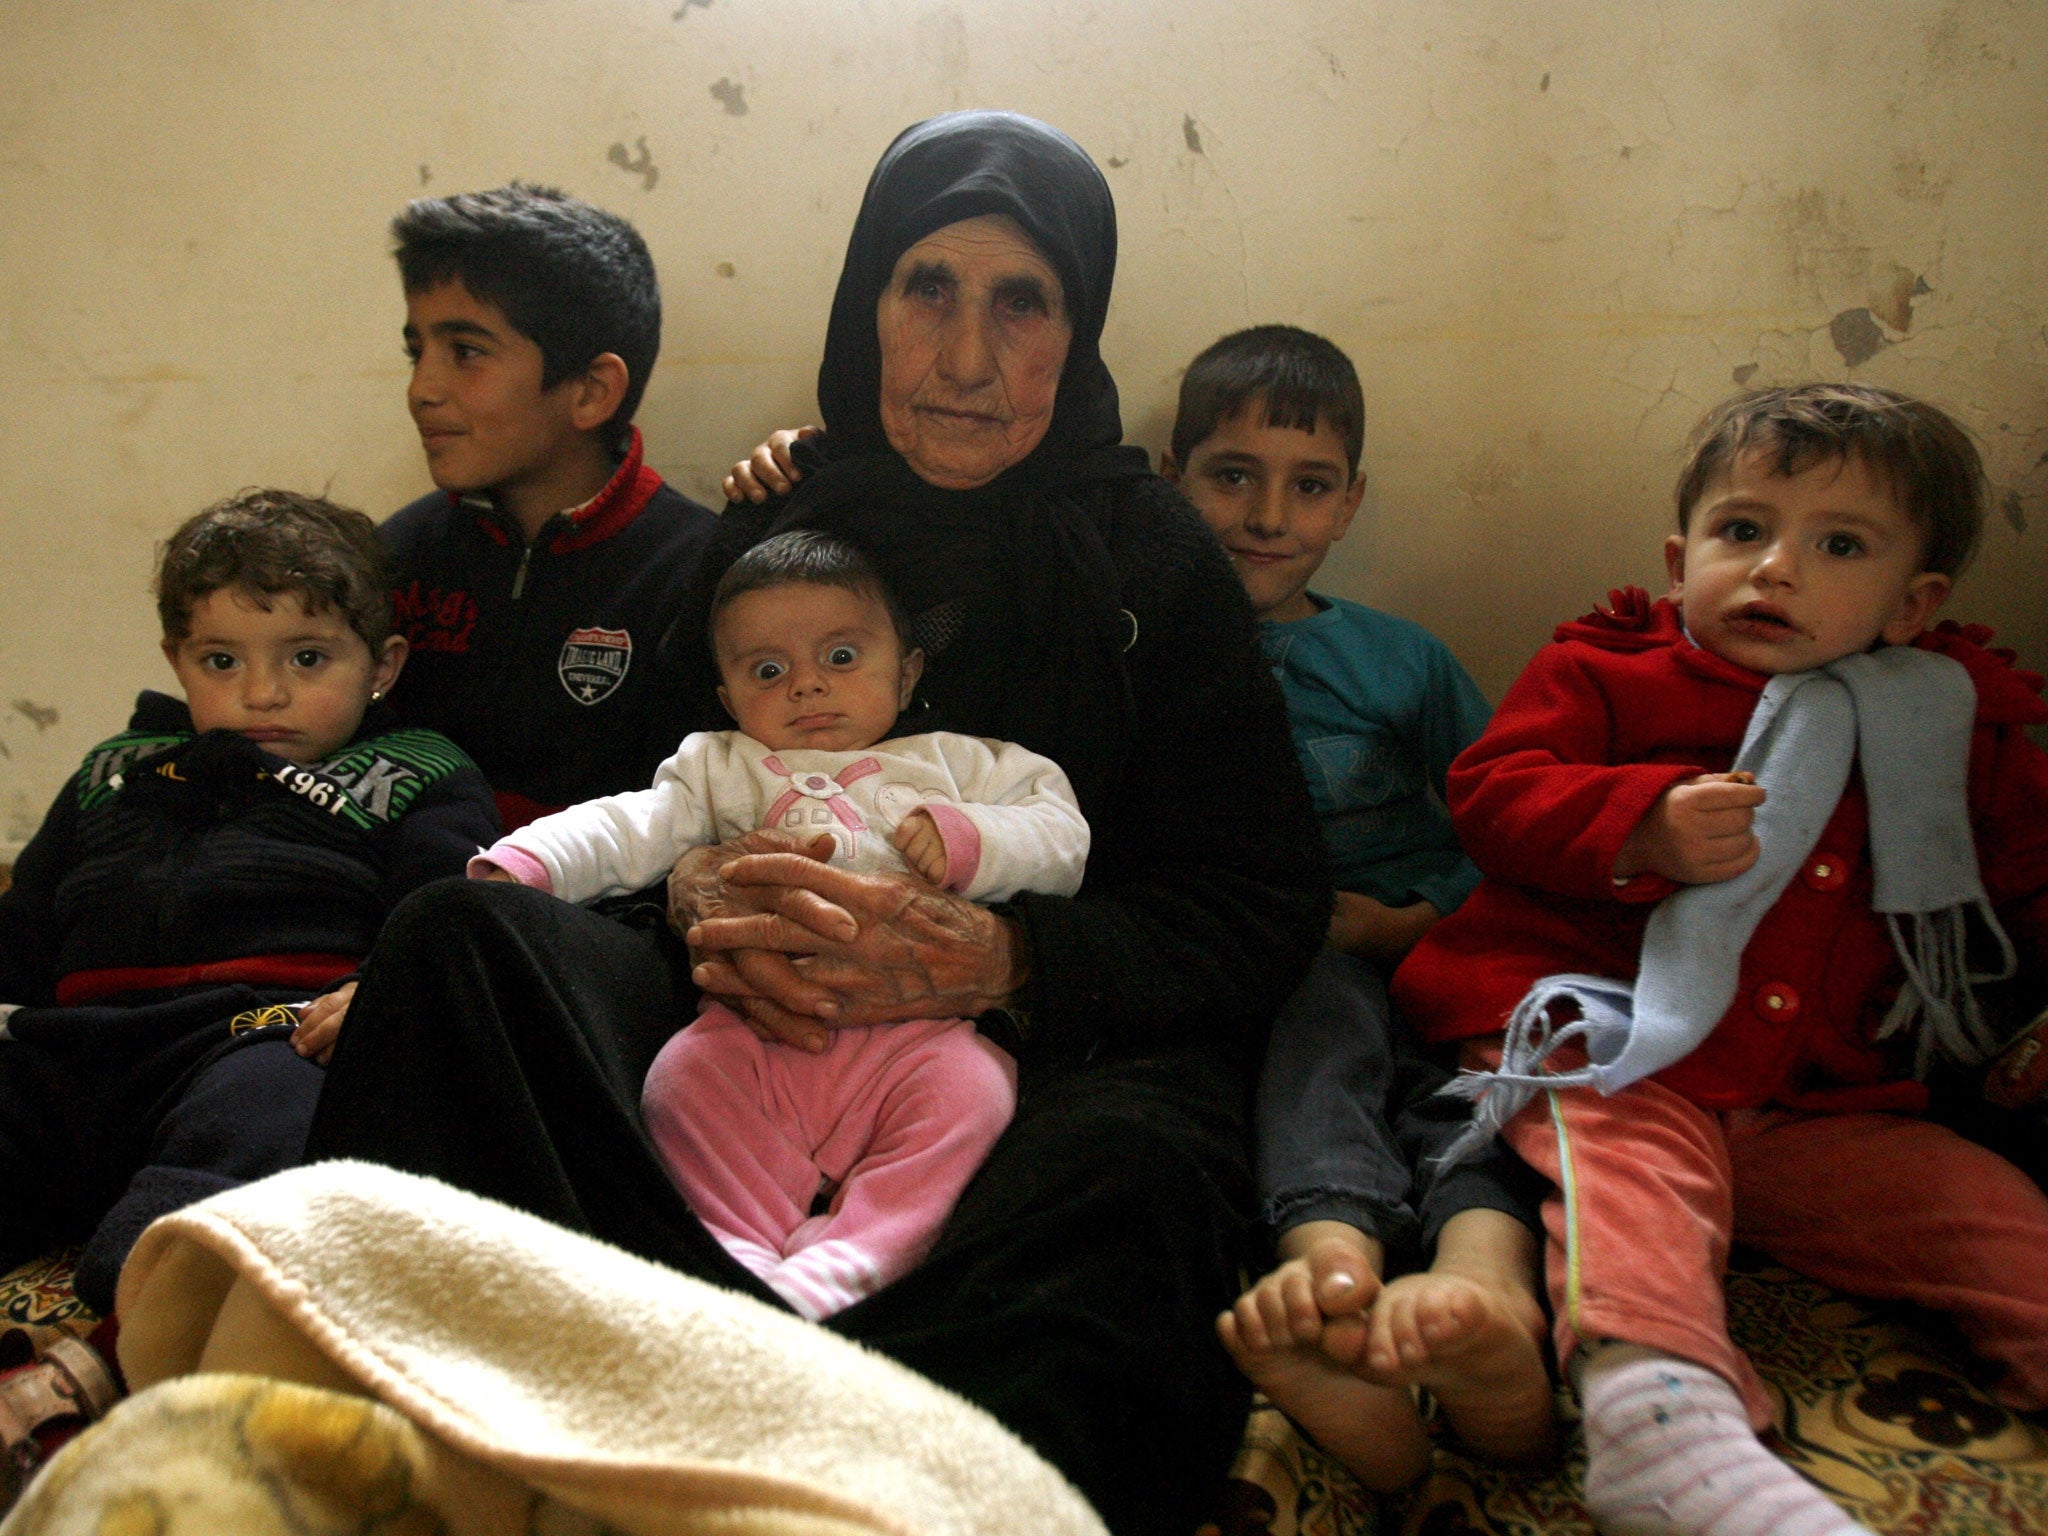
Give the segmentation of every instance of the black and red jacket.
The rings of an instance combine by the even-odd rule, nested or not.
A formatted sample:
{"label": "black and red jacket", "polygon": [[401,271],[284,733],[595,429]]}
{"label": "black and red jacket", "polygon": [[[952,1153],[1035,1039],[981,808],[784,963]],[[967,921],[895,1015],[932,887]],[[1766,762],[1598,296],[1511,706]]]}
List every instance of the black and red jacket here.
{"label": "black and red jacket", "polygon": [[318,766],[297,766],[228,730],[197,734],[183,701],[146,690],[126,731],[91,749],[14,865],[12,886],[0,896],[0,1004],[71,1005],[229,984],[319,991],[357,969],[397,900],[427,881],[461,874],[471,853],[497,836],[491,793],[474,764],[443,735],[399,725],[374,704],[355,740]]}
{"label": "black and red jacket", "polygon": [[675,491],[645,464],[637,427],[627,454],[609,483],[590,502],[552,518],[531,543],[488,500],[436,491],[395,513],[379,530],[396,569],[395,618],[412,651],[391,700],[402,720],[447,734],[472,757],[491,783],[507,830],[565,804],[646,787],[687,728],[679,691],[657,662],[658,642],[676,617],[717,519],[710,511]]}

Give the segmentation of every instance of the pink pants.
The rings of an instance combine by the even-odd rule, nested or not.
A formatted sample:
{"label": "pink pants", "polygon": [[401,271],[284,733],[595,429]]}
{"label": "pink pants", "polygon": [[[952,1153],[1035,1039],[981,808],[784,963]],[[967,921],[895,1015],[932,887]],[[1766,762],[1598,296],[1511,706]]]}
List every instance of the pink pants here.
{"label": "pink pants", "polygon": [[[761,1041],[723,1005],[709,1004],[659,1052],[643,1087],[642,1116],[671,1178],[714,1237],[798,1311],[814,1320],[838,1311],[908,1271],[924,1256],[960,1194],[1014,1114],[1015,1062],[963,1020],[927,1020],[834,1031],[822,1054]],[[830,1189],[829,1211],[813,1217],[813,1202]]]}
{"label": "pink pants", "polygon": [[[1979,1354],[2005,1368],[1996,1395],[2007,1407],[2048,1407],[2048,1197],[2018,1168],[1942,1127],[1908,1116],[1878,1113],[1812,1114],[1778,1110],[1708,1111],[1648,1080],[1607,1098],[1585,1087],[1540,1094],[1502,1132],[1518,1153],[1557,1187],[1544,1206],[1548,1276],[1560,1362],[1585,1340],[1618,1340],[1660,1350],[1713,1368],[1737,1389],[1758,1429],[1771,1422],[1770,1401],[1754,1368],[1728,1336],[1722,1284],[1731,1238],[1752,1245],[1788,1267],[1856,1295],[1917,1303],[1950,1315]],[[1498,1061],[1498,1046],[1468,1052],[1468,1065]]]}

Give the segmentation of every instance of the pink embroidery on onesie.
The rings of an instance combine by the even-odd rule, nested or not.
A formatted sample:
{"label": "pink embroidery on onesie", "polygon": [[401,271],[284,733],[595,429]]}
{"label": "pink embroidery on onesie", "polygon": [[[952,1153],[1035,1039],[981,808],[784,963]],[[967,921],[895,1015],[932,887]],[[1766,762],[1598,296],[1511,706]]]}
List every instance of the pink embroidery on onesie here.
{"label": "pink embroidery on onesie", "polygon": [[[774,801],[763,820],[763,827],[799,831],[814,827],[831,832],[844,856],[851,857],[867,824],[844,792],[851,785],[882,770],[874,757],[861,758],[831,775],[815,770],[792,772],[773,754],[761,760],[764,768],[786,781],[786,788]],[[835,819],[844,833],[829,824]]]}

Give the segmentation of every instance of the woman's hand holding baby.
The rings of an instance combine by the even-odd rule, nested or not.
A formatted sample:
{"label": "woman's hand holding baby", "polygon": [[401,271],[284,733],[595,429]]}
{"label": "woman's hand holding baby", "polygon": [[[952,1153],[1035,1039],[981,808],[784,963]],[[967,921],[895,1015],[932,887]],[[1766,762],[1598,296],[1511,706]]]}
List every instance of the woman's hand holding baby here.
{"label": "woman's hand holding baby", "polygon": [[351,981],[311,1001],[299,1010],[299,1021],[290,1042],[299,1055],[325,1066],[330,1060],[348,1009],[356,992],[357,984]]}
{"label": "woman's hand holding baby", "polygon": [[1618,854],[1613,873],[1618,882],[1649,872],[1683,884],[1715,883],[1739,876],[1756,862],[1761,849],[1752,827],[1756,807],[1764,802],[1767,792],[1748,773],[1705,774],[1681,782],[1665,792],[1633,830]]}

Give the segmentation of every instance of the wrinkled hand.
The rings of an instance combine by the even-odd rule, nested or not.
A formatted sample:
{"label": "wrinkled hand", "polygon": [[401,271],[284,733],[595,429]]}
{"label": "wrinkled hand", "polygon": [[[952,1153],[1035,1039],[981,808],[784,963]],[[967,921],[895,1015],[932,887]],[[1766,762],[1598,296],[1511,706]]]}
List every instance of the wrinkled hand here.
{"label": "wrinkled hand", "polygon": [[1425,901],[1393,908],[1359,892],[1337,891],[1328,934],[1329,946],[1344,953],[1388,965],[1397,964],[1441,916],[1437,908]]}
{"label": "wrinkled hand", "polygon": [[798,852],[753,853],[694,873],[680,905],[672,876],[672,924],[682,908],[699,916],[683,933],[693,952],[693,979],[768,1036],[822,1050],[829,1029],[934,1017],[974,1017],[1004,1003],[1025,980],[1021,949],[1010,926],[983,908],[907,874],[855,874]]}
{"label": "wrinkled hand", "polygon": [[299,1010],[299,1023],[289,1042],[297,1053],[325,1067],[331,1058],[340,1030],[357,989],[357,984],[352,981],[312,1000]]}
{"label": "wrinkled hand", "polygon": [[1618,881],[1648,872],[1685,884],[1715,883],[1739,876],[1756,862],[1761,849],[1752,827],[1756,807],[1764,802],[1767,792],[1747,774],[1706,774],[1679,783],[1662,795],[1627,838],[1617,858],[1613,873]]}
{"label": "wrinkled hand", "polygon": [[792,443],[818,434],[820,429],[813,425],[806,425],[798,429],[777,429],[746,459],[736,462],[721,484],[728,503],[763,503],[772,495],[786,495],[803,476],[794,463],[789,449]]}
{"label": "wrinkled hand", "polygon": [[898,826],[893,838],[893,844],[906,865],[932,884],[943,885],[949,862],[943,838],[933,817],[927,812],[920,810],[909,813]]}

